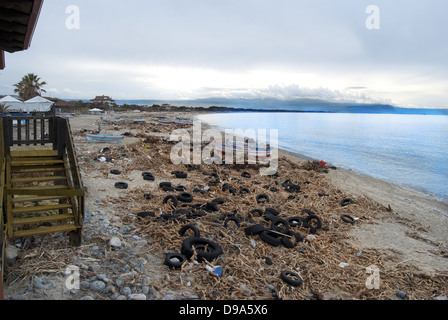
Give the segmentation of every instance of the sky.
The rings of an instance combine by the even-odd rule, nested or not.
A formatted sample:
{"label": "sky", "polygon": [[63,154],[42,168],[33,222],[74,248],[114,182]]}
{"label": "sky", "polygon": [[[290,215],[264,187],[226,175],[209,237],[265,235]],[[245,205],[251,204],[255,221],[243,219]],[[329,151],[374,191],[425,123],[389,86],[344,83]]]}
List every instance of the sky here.
{"label": "sky", "polygon": [[6,68],[0,72],[0,94],[13,94],[14,85],[27,73],[35,73],[46,82],[46,96],[64,99],[91,99],[98,95],[108,95],[117,100],[140,99],[192,99],[212,97],[247,98],[269,97],[282,99],[317,98],[333,101],[388,103],[404,107],[423,107],[448,108],[448,18],[448,0],[222,0],[45,0],[29,50],[12,54],[6,53]]}

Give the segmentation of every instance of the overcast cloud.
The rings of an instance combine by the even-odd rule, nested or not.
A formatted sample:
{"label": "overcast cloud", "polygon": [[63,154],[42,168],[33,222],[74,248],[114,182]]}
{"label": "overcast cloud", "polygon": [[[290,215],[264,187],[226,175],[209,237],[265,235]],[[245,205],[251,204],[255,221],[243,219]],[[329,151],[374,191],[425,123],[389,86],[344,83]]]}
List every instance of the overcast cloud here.
{"label": "overcast cloud", "polygon": [[[448,2],[444,0],[417,1],[309,0],[145,0],[118,1],[114,0],[45,0],[30,49],[24,52],[6,55],[6,69],[0,72],[0,94],[11,94],[15,83],[26,73],[34,72],[48,83],[46,87],[49,97],[89,99],[102,94],[109,95],[116,99],[176,99],[214,97],[275,97],[279,98],[312,97],[344,101],[385,102],[403,106],[436,107],[448,107],[448,41],[446,35],[448,28]],[[370,5],[376,5],[379,10],[379,29],[368,30],[365,23],[369,16],[365,9]],[[68,30],[65,23],[74,16],[66,11],[70,5],[79,9],[79,29]]]}

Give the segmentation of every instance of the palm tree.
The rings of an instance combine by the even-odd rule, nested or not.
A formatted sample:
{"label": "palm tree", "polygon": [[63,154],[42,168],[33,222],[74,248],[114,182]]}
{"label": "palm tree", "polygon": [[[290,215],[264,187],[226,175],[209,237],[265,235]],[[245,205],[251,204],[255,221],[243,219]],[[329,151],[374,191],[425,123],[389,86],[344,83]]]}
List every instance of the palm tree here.
{"label": "palm tree", "polygon": [[0,113],[5,113],[8,108],[10,107],[5,104],[7,103],[0,103]]}
{"label": "palm tree", "polygon": [[36,96],[40,96],[42,92],[47,92],[41,87],[47,83],[41,80],[38,76],[32,73],[29,73],[22,78],[20,82],[14,85],[15,87],[14,92],[19,94],[19,97],[23,100],[28,100]]}

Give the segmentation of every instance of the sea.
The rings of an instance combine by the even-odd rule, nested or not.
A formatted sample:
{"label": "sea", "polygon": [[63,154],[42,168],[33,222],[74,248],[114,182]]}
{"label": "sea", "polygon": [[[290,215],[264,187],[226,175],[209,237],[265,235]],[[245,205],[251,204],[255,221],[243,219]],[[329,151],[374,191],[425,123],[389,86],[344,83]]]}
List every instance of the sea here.
{"label": "sea", "polygon": [[337,113],[251,112],[229,112],[199,115],[198,120],[221,129],[254,129],[257,133],[259,129],[278,130],[278,148],[307,158],[324,161],[331,165],[429,194],[448,204],[448,115],[382,114]]}

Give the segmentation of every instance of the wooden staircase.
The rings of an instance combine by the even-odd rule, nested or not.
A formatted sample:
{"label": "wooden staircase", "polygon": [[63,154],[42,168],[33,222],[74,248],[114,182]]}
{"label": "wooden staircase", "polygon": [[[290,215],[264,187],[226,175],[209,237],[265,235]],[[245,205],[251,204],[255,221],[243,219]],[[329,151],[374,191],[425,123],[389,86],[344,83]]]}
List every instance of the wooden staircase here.
{"label": "wooden staircase", "polygon": [[11,152],[11,156],[7,158],[6,167],[6,193],[7,223],[8,237],[12,239],[32,235],[64,231],[74,231],[78,229],[75,216],[77,204],[75,197],[78,193],[71,182],[67,159],[58,159],[56,151],[49,150],[42,153],[35,152]]}
{"label": "wooden staircase", "polygon": [[67,119],[56,117],[5,117],[0,119],[0,186],[0,225],[2,249],[2,274],[4,269],[4,251],[5,245],[9,239],[59,232],[67,232],[71,245],[81,245],[81,238],[82,222],[84,215],[84,192],[75,153],[69,124]]}

